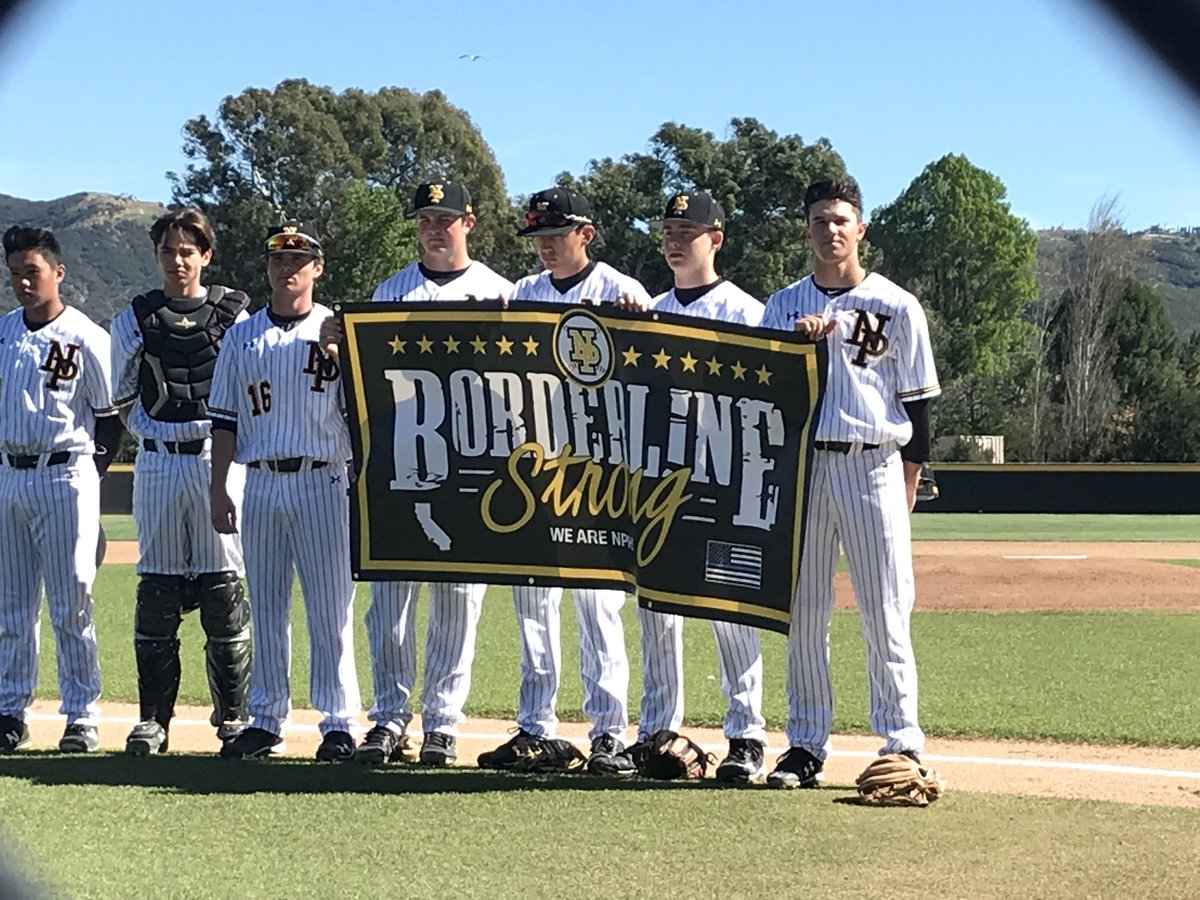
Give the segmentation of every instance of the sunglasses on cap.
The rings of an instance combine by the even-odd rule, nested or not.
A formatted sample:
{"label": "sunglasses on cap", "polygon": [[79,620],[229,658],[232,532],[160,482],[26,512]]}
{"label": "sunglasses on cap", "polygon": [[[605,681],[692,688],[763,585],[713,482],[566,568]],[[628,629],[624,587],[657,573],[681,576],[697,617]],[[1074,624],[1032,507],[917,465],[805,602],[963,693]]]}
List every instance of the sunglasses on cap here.
{"label": "sunglasses on cap", "polygon": [[526,225],[530,227],[544,227],[555,228],[579,226],[590,223],[581,217],[569,217],[561,213],[546,210],[528,211],[525,216]]}
{"label": "sunglasses on cap", "polygon": [[286,232],[270,236],[266,241],[266,253],[287,252],[299,252],[314,256],[321,256],[321,246],[319,242],[303,234]]}

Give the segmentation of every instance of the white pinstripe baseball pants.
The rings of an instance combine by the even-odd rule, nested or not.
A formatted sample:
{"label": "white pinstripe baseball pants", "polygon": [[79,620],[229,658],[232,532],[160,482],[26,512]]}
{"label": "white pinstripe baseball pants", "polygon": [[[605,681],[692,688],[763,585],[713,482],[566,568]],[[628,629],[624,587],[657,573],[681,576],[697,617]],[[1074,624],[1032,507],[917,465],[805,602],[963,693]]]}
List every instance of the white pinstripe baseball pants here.
{"label": "white pinstripe baseball pants", "polygon": [[[583,691],[583,711],[591,724],[589,735],[591,740],[609,733],[623,741],[628,722],[629,664],[620,612],[626,598],[623,591],[576,588],[573,592],[578,620]],[[561,673],[561,587],[513,587],[522,651],[517,727],[536,735],[554,737],[557,726],[556,702]]]}
{"label": "white pinstripe baseball pants", "polygon": [[[458,583],[429,583],[430,604],[425,645],[425,666],[422,694],[422,727],[424,731],[457,735],[458,725],[466,718],[463,711],[469,693],[478,622],[487,585]],[[408,703],[416,676],[415,617],[421,582],[372,582],[371,587],[372,601],[365,618],[370,646],[375,703],[367,718],[402,733],[413,717]]]}
{"label": "white pinstripe baseball pants", "polygon": [[[637,740],[644,740],[662,729],[679,730],[684,718],[683,618],[638,607],[638,616],[641,627],[641,645],[643,660],[643,692]],[[711,624],[716,641],[722,689],[728,704],[723,724],[725,738],[766,741],[765,720],[762,713],[763,667],[759,632],[750,626],[713,620]]]}
{"label": "white pinstripe baseball pants", "polygon": [[290,712],[291,633],[289,617],[293,579],[298,574],[306,611],[311,651],[310,691],[313,704],[323,715],[319,732],[352,731],[361,705],[354,658],[352,609],[355,586],[351,576],[349,544],[349,512],[346,467],[334,464],[322,468],[282,474],[259,468],[247,468],[241,527],[253,623],[254,657],[248,708],[255,726],[279,735]]}
{"label": "white pinstripe baseball pants", "polygon": [[32,702],[38,674],[39,624],[43,581],[56,642],[56,658],[61,701],[59,711],[71,723],[97,724],[101,686],[93,612],[92,587],[96,571],[95,557],[99,531],[99,478],[91,457],[81,456],[61,465],[19,470],[0,463],[0,620],[0,713],[21,718]]}
{"label": "white pinstripe baseball pants", "polygon": [[803,559],[789,634],[787,675],[789,702],[787,733],[790,745],[802,747],[823,760],[829,755],[833,712],[833,692],[829,672],[829,629],[834,604],[833,579],[839,557],[839,541],[847,556],[866,648],[872,730],[885,739],[884,752],[922,751],[925,737],[917,723],[917,670],[910,632],[910,619],[915,600],[910,521],[901,457],[894,447],[848,454],[814,451]]}

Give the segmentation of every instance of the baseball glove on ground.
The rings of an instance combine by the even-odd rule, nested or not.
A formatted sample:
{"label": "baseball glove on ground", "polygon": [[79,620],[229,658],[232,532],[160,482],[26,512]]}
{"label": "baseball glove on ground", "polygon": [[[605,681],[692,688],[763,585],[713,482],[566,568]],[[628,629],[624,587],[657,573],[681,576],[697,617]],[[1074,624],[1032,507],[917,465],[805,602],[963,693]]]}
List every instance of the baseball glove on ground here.
{"label": "baseball glove on ground", "polygon": [[859,795],[863,804],[877,806],[909,806],[924,807],[938,799],[945,790],[945,782],[938,773],[918,763],[904,754],[889,754],[875,760],[855,779]]}
{"label": "baseball glove on ground", "polygon": [[631,748],[631,756],[639,774],[644,777],[662,780],[687,779],[699,779],[705,777],[708,765],[715,760],[692,740],[670,730],[661,730],[645,741]]}
{"label": "baseball glove on ground", "polygon": [[518,757],[516,762],[511,766],[512,771],[528,773],[552,773],[575,772],[584,768],[588,760],[579,749],[569,741],[562,739],[543,739],[526,742],[516,750]]}

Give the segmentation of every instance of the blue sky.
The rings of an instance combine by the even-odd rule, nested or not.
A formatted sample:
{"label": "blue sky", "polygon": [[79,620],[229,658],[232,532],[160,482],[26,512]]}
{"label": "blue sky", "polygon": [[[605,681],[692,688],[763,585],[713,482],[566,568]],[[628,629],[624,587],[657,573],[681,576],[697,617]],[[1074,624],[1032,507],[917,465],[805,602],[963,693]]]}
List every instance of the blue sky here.
{"label": "blue sky", "polygon": [[[829,138],[862,185],[868,208],[892,201],[928,163],[949,152],[963,153],[1006,183],[1012,208],[1036,227],[1081,226],[1099,195],[1117,192],[1128,228],[1200,224],[1200,107],[1117,26],[1085,0],[942,0],[829,3],[690,0],[584,2],[328,3],[294,0],[286,4],[126,2],[32,0],[0,40],[0,192],[42,200],[90,189],[165,201],[170,195],[164,172],[183,168],[180,128],[189,117],[214,114],[222,97],[296,76],[333,87],[439,89],[470,114],[495,152],[513,194],[544,188],[562,169],[580,173],[591,159],[639,151],[662,122],[671,120],[724,134],[731,117],[754,116],[776,132]],[[463,53],[483,54],[485,61],[460,61]]]}

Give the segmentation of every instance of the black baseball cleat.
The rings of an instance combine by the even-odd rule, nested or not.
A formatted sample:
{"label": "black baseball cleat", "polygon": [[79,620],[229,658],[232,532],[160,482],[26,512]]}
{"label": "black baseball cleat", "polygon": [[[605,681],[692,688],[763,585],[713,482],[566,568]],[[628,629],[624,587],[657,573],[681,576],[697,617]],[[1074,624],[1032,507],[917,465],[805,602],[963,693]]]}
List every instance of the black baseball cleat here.
{"label": "black baseball cleat", "polygon": [[93,751],[98,747],[98,734],[96,726],[79,723],[68,724],[59,743],[59,751],[65,753],[81,753]]}
{"label": "black baseball cleat", "polygon": [[918,753],[914,750],[905,750],[899,751],[899,755],[906,756],[919,766],[921,763]]}
{"label": "black baseball cleat", "polygon": [[284,752],[285,746],[283,738],[262,728],[248,727],[233,739],[223,744],[219,752],[220,758],[233,759],[256,759]]}
{"label": "black baseball cleat", "polygon": [[612,735],[601,735],[592,741],[590,755],[586,766],[589,773],[596,775],[619,776],[627,776],[636,773],[636,768],[630,755],[626,753],[626,749],[621,741]]}
{"label": "black baseball cleat", "polygon": [[14,716],[5,715],[0,717],[0,754],[9,754],[30,743],[30,736],[28,728],[24,721]]}
{"label": "black baseball cleat", "polygon": [[769,787],[782,789],[815,788],[822,779],[823,762],[804,748],[792,747],[778,759],[775,769],[767,776],[766,782]]}
{"label": "black baseball cleat", "polygon": [[152,720],[146,720],[135,725],[126,739],[125,752],[130,755],[139,757],[166,752],[168,748],[168,734],[161,724]]}
{"label": "black baseball cleat", "polygon": [[375,766],[402,760],[402,742],[403,736],[395,733],[384,725],[376,725],[368,731],[359,747],[355,750],[354,759],[361,764]]}
{"label": "black baseball cleat", "polygon": [[217,725],[216,734],[217,739],[223,744],[227,743],[235,739],[243,733],[249,726],[248,722],[240,720],[230,720]]}
{"label": "black baseball cleat", "polygon": [[715,776],[717,781],[725,784],[744,785],[760,779],[765,771],[764,761],[765,745],[758,740],[734,738],[729,740],[729,751],[716,770]]}
{"label": "black baseball cleat", "polygon": [[424,739],[419,756],[419,762],[423,765],[437,767],[447,767],[453,765],[457,758],[455,736],[437,732],[429,732],[424,735]]}
{"label": "black baseball cleat", "polygon": [[347,731],[330,731],[324,735],[322,741],[315,754],[316,760],[324,762],[343,762],[352,759],[356,753],[353,738]]}
{"label": "black baseball cleat", "polygon": [[533,748],[546,739],[517,728],[512,738],[493,750],[484,752],[478,756],[477,763],[480,768],[509,770]]}

